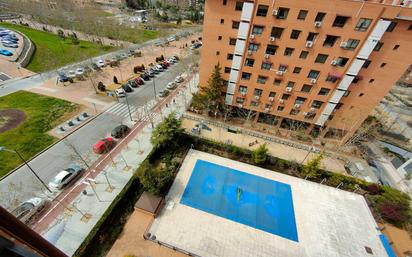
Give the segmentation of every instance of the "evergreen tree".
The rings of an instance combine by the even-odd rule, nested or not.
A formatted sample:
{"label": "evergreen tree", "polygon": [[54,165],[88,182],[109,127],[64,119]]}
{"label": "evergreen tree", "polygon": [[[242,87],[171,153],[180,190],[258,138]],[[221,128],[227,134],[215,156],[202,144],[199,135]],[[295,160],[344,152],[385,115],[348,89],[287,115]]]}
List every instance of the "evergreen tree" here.
{"label": "evergreen tree", "polygon": [[266,144],[262,144],[264,145],[261,145],[256,149],[252,152],[252,160],[255,164],[260,165],[264,164],[268,158],[268,150],[266,146]]}
{"label": "evergreen tree", "polygon": [[323,159],[323,154],[321,153],[313,158],[304,165],[302,170],[303,174],[309,178],[315,178],[319,175],[318,173],[320,169],[321,160]]}

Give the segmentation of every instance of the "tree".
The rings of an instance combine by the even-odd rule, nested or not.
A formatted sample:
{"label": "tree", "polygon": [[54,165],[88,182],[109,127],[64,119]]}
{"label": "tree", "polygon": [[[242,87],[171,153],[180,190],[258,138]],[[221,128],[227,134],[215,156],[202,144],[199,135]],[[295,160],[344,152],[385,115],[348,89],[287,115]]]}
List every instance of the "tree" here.
{"label": "tree", "polygon": [[320,168],[321,161],[323,158],[323,153],[320,153],[320,154],[316,156],[303,166],[302,170],[303,174],[309,178],[316,178],[318,175]]}
{"label": "tree", "polygon": [[181,25],[182,21],[182,17],[180,16],[178,16],[176,22],[177,25]]}
{"label": "tree", "polygon": [[155,129],[152,134],[150,140],[154,148],[159,148],[169,146],[177,146],[178,142],[178,136],[184,131],[181,127],[181,120],[177,119],[174,112],[168,115]]}
{"label": "tree", "polygon": [[80,43],[80,40],[78,39],[76,34],[74,33],[70,35],[70,38],[72,42],[72,44],[77,45]]}
{"label": "tree", "polygon": [[266,146],[266,144],[262,144],[256,149],[252,152],[252,160],[255,164],[260,165],[264,164],[267,161],[268,157],[268,150]]}
{"label": "tree", "polygon": [[63,31],[64,30],[58,29],[57,34],[58,32],[58,37],[63,40],[65,40],[65,35]]}

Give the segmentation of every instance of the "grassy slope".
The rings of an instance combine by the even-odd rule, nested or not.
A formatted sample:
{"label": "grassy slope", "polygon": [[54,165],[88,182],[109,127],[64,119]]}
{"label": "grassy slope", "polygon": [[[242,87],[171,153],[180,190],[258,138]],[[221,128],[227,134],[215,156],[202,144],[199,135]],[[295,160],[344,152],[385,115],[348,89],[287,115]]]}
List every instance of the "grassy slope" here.
{"label": "grassy slope", "polygon": [[70,40],[61,40],[55,35],[50,33],[29,28],[22,26],[5,23],[1,23],[1,26],[22,32],[32,40],[36,46],[36,50],[30,63],[26,68],[35,72],[40,72],[63,66],[66,64],[72,63],[90,57],[99,55],[109,51],[113,48],[109,46],[101,46],[85,41],[80,41],[80,45],[73,45]]}
{"label": "grassy slope", "polygon": [[[10,149],[16,149],[22,154],[24,158],[30,158],[57,140],[55,138],[45,133],[61,122],[62,115],[75,110],[79,107],[75,104],[62,100],[46,96],[39,95],[24,91],[19,91],[0,98],[0,109],[14,108],[22,110],[26,113],[26,120],[17,127],[13,129],[0,134],[0,145]],[[0,154],[0,177],[4,176],[7,172],[18,166],[21,162],[17,155],[2,151]]]}

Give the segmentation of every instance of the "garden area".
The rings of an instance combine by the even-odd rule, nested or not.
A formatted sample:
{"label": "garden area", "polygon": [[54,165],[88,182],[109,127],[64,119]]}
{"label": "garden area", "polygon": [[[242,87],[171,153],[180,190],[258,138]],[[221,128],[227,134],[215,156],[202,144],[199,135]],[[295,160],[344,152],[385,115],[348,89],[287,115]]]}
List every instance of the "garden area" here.
{"label": "garden area", "polygon": [[[50,145],[54,143],[57,139],[47,134],[49,130],[56,126],[66,118],[70,117],[78,110],[79,106],[75,104],[59,99],[40,95],[24,91],[19,91],[14,93],[0,98],[0,145],[9,149],[18,151],[25,159],[29,159]],[[10,171],[20,165],[21,161],[16,154],[3,151],[0,151],[0,177],[4,176]]]}
{"label": "garden area", "polygon": [[61,67],[65,65],[86,59],[92,57],[104,54],[114,50],[114,47],[101,45],[77,39],[78,38],[73,36],[59,37],[59,36],[48,32],[37,30],[23,26],[6,23],[0,23],[0,26],[10,29],[18,31],[26,35],[35,45],[36,49],[30,62],[26,68],[34,72],[41,72],[50,70]]}

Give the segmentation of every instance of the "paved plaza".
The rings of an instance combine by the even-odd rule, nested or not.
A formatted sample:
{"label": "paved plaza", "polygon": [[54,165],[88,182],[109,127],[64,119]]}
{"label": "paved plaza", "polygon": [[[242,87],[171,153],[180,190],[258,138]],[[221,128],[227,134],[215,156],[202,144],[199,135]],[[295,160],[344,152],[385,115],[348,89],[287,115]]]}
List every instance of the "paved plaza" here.
{"label": "paved plaza", "polygon": [[[202,152],[191,150],[188,154],[166,198],[166,206],[154,221],[149,231],[158,241],[192,253],[192,254],[206,257],[211,256],[294,256],[342,256],[359,257],[369,256],[366,249],[371,249],[374,256],[388,256],[379,238],[380,233],[365,200],[362,196],[268,170]],[[289,185],[291,190],[298,240],[293,240],[246,225],[221,216],[217,216],[196,207],[190,207],[182,203],[182,195],[186,194],[185,190],[193,175],[193,171],[198,160],[206,161],[218,165],[252,175]],[[222,192],[231,185],[225,180]],[[197,190],[202,194],[208,194],[203,190]],[[248,195],[246,187],[243,194]],[[284,207],[279,203],[279,209]],[[204,183],[209,182],[205,178]]]}

